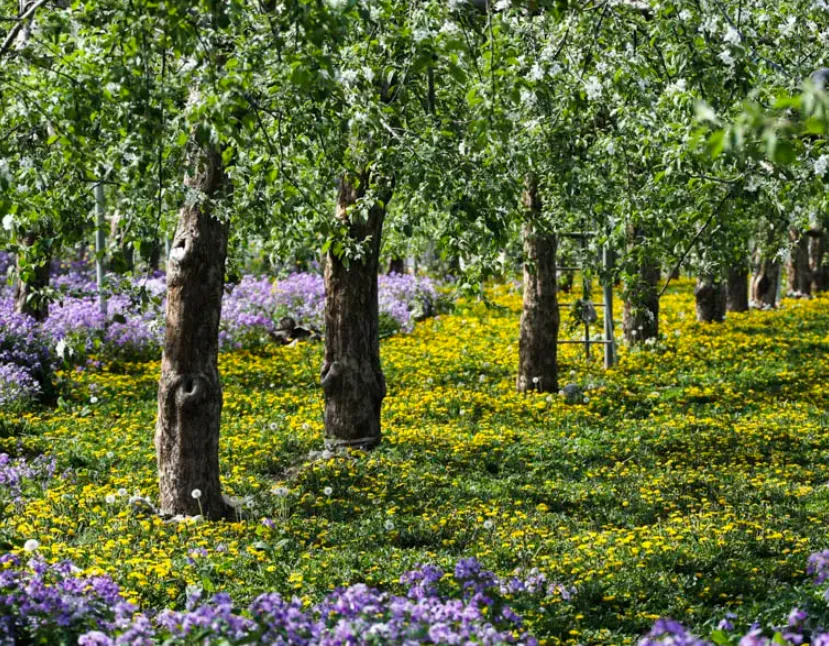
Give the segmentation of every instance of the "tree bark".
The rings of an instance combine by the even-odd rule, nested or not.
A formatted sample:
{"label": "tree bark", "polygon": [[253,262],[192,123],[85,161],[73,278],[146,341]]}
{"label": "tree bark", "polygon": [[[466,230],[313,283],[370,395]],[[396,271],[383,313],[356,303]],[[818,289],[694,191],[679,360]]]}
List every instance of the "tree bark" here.
{"label": "tree bark", "polygon": [[117,212],[111,216],[110,225],[110,239],[115,248],[109,260],[108,267],[110,271],[117,273],[123,273],[127,271],[133,271],[135,267],[135,259],[133,247],[125,242],[125,232],[121,225],[122,216]]}
{"label": "tree bark", "polygon": [[815,229],[810,233],[809,240],[809,266],[812,279],[812,288],[815,293],[821,292],[829,290],[829,265],[826,261],[826,252],[829,245],[829,233],[824,229]]}
{"label": "tree bark", "polygon": [[340,183],[336,207],[336,218],[347,226],[349,239],[356,243],[364,243],[362,258],[348,262],[328,249],[324,275],[326,291],[325,322],[325,356],[321,372],[321,381],[325,402],[324,414],[326,445],[331,448],[345,447],[367,449],[379,444],[381,433],[381,406],[386,393],[386,385],[379,354],[379,317],[378,292],[379,251],[387,204],[392,195],[391,183],[381,187],[377,202],[369,206],[366,218],[352,217],[352,210],[365,195],[371,178],[368,172],[357,177],[344,175]]}
{"label": "tree bark", "polygon": [[726,291],[724,285],[718,280],[711,276],[703,276],[698,279],[694,292],[695,296],[697,321],[709,323],[715,322],[720,323],[724,321],[726,309]]}
{"label": "tree bark", "polygon": [[[22,268],[20,260],[20,254],[17,254],[17,261],[18,277],[15,284],[14,297],[15,312],[28,315],[39,321],[46,320],[49,310],[48,301],[40,292],[50,284],[50,274],[52,255],[48,250],[43,257],[37,259],[38,263],[35,267],[30,269],[30,275],[24,279],[21,272]],[[30,248],[36,244],[38,238],[36,234],[31,233],[24,236],[24,244]]]}
{"label": "tree bark", "polygon": [[738,265],[729,269],[727,274],[726,291],[726,310],[729,312],[746,312],[749,308],[748,285],[748,270],[743,265]]}
{"label": "tree bark", "polygon": [[792,245],[787,266],[787,281],[788,293],[811,295],[812,279],[810,268],[809,237],[797,229],[790,229],[789,236]]}
{"label": "tree bark", "polygon": [[400,257],[393,257],[390,261],[388,271],[389,274],[401,274],[401,275],[406,273],[406,266],[405,259]]}
{"label": "tree bark", "polygon": [[[643,258],[638,261],[633,278],[625,287],[625,294],[623,312],[623,330],[626,341],[630,344],[642,343],[652,338],[657,339],[659,330],[659,295],[658,286],[661,274],[659,263],[647,258]],[[629,247],[634,249],[642,244],[644,237],[641,231],[634,229],[629,237]]]}
{"label": "tree bark", "polygon": [[517,388],[519,392],[558,392],[557,357],[557,348],[559,325],[559,312],[557,298],[557,278],[556,261],[557,241],[554,235],[541,231],[535,223],[541,214],[542,206],[534,179],[529,178],[525,184],[524,205],[529,212],[529,220],[525,223],[523,232],[524,246],[523,305],[520,328]]}
{"label": "tree bark", "polygon": [[[146,243],[147,250],[148,249],[144,258],[150,271],[155,272],[159,270],[161,262],[162,248],[161,244],[156,238]],[[142,251],[145,247],[146,246],[142,246]]]}
{"label": "tree bark", "polygon": [[776,306],[780,268],[779,263],[768,259],[764,259],[759,262],[751,281],[751,300],[757,308],[765,306],[772,307]]}
{"label": "tree bark", "polygon": [[[223,399],[218,369],[218,337],[228,239],[228,226],[214,217],[209,204],[228,188],[220,151],[211,147],[201,148],[193,142],[191,169],[185,179],[185,185],[202,196],[201,202],[181,208],[167,268],[166,330],[158,397],[158,418],[155,441],[159,474],[161,512],[167,514],[202,515],[219,520],[227,515],[228,508],[220,489],[218,453],[220,422]],[[192,493],[197,490],[202,493],[198,500]]]}

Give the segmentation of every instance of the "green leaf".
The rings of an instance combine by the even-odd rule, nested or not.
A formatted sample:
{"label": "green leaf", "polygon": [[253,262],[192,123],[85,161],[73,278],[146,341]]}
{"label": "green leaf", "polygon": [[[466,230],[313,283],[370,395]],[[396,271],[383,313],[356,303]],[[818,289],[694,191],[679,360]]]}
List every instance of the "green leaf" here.
{"label": "green leaf", "polygon": [[709,138],[706,144],[706,151],[710,156],[715,158],[721,155],[724,149],[725,143],[725,132],[722,130],[717,130]]}

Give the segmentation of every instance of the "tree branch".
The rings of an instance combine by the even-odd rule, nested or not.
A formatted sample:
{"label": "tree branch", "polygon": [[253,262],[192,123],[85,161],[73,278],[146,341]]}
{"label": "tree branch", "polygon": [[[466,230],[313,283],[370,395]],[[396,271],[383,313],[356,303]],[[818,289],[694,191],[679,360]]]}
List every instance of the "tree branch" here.
{"label": "tree branch", "polygon": [[50,0],[37,0],[23,13],[19,16],[18,21],[10,30],[0,49],[0,58],[6,54],[10,49],[20,31],[27,20],[31,18],[40,7],[46,4]]}

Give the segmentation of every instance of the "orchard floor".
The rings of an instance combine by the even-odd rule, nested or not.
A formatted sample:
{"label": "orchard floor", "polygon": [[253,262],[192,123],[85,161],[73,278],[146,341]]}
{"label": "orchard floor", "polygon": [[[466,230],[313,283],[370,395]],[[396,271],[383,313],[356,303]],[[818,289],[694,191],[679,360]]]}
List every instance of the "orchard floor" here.
{"label": "orchard floor", "polygon": [[829,546],[826,524],[829,500],[829,298],[786,302],[779,311],[732,315],[724,325],[695,324],[690,283],[684,282],[663,298],[663,342],[644,351],[624,352],[619,367],[605,374],[598,360],[587,366],[578,345],[561,346],[562,381],[591,385],[586,403],[568,406],[559,395],[519,396],[513,392],[521,295],[502,288],[494,299],[498,307],[460,306],[455,314],[420,323],[413,334],[384,340],[381,348],[389,389],[384,408],[384,444],[370,455],[306,462],[308,451],[321,448],[320,345],[228,353],[220,360],[226,390],[220,459],[227,493],[251,498],[240,523],[168,523],[130,515],[124,491],[155,496],[153,429],[158,362],[124,365],[66,375],[69,394],[60,409],[0,417],[3,451],[55,455],[62,476],[17,504],[8,501],[0,525],[0,550],[19,550],[27,539],[37,539],[46,560],[72,559],[79,566],[110,572],[143,606],[183,605],[187,585],[228,591],[241,603],[265,589],[316,599],[335,586],[361,581],[395,590],[399,575],[419,561],[451,566],[459,557],[476,556],[500,574],[534,566],[577,591],[568,602],[557,595],[529,619],[532,630],[550,643],[631,643],[660,616],[670,615],[701,631],[730,611],[779,623],[803,592],[807,554]]}

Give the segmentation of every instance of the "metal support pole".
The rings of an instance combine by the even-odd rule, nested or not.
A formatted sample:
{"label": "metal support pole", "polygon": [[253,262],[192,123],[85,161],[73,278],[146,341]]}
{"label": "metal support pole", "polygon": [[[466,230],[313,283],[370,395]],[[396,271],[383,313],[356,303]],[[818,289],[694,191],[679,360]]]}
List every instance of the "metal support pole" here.
{"label": "metal support pole", "polygon": [[614,255],[609,245],[605,245],[603,249],[603,265],[604,271],[603,284],[604,306],[604,368],[608,369],[617,363],[616,353],[613,314],[613,286],[612,273],[614,262]]}
{"label": "metal support pole", "polygon": [[106,292],[105,291],[105,259],[106,241],[105,198],[103,184],[98,182],[95,187],[96,217],[96,233],[95,240],[96,262],[96,279],[98,295],[99,311],[106,317],[108,308]]}

